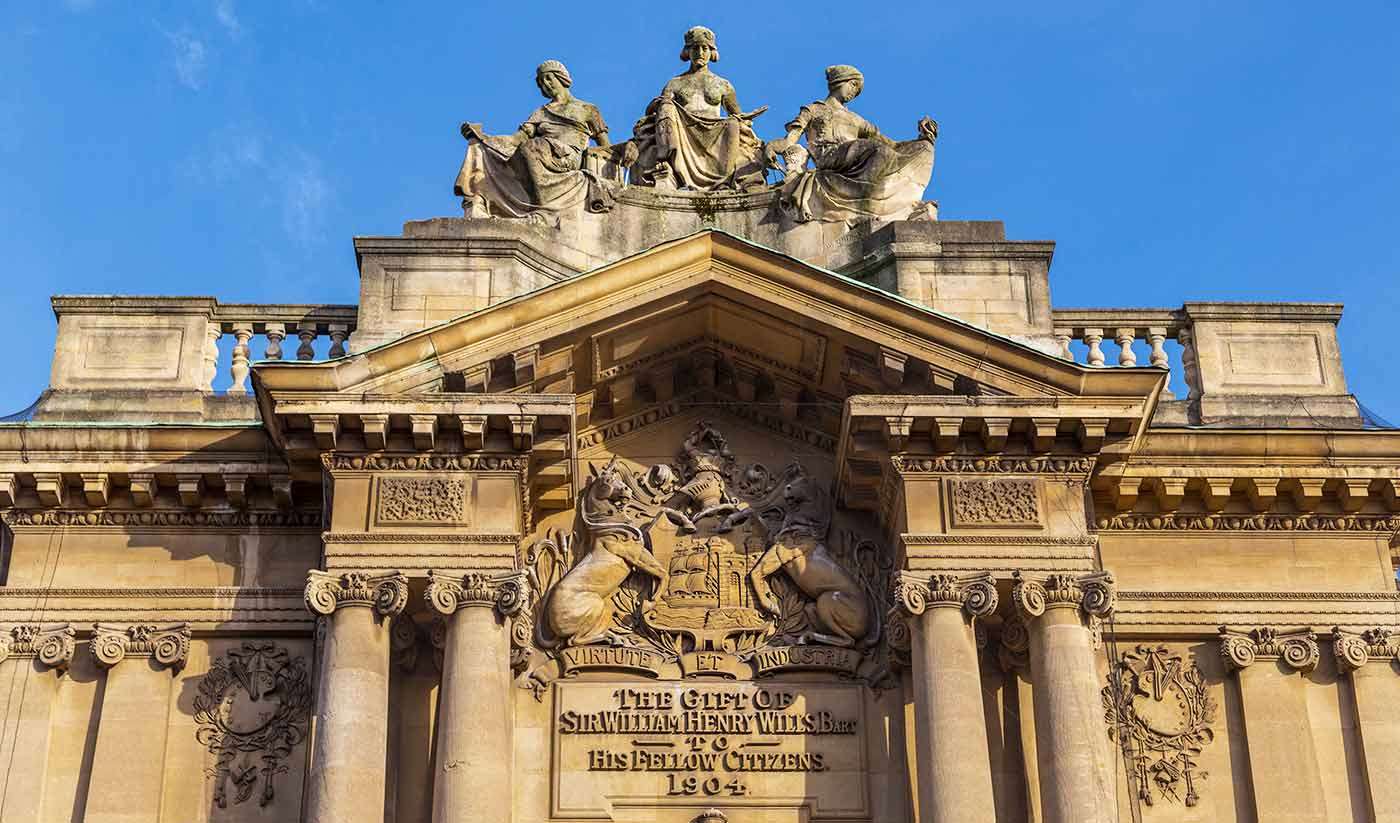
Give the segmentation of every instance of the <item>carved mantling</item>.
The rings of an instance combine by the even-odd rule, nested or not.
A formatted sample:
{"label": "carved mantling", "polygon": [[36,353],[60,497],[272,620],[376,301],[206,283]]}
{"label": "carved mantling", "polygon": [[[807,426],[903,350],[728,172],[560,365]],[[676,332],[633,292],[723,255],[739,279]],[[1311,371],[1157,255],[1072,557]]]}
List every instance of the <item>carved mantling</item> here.
{"label": "carved mantling", "polygon": [[1358,634],[1346,631],[1338,627],[1333,627],[1333,648],[1339,672],[1348,673],[1364,667],[1370,660],[1390,660],[1400,663],[1400,633],[1390,628],[1378,627],[1366,630]]}
{"label": "carved mantling", "polygon": [[75,630],[69,625],[44,626],[37,624],[23,624],[12,627],[8,635],[0,639],[0,661],[12,659],[33,659],[45,666],[62,671],[71,663],[75,648]]}
{"label": "carved mantling", "polygon": [[1115,608],[1116,588],[1111,572],[1103,572],[1082,576],[1055,574],[1036,579],[1015,571],[1012,598],[1016,611],[1029,621],[1039,617],[1051,609],[1071,608],[1079,611],[1092,628],[1095,621],[1107,618]]}
{"label": "carved mantling", "polygon": [[902,572],[897,576],[893,590],[893,599],[896,609],[910,616],[921,616],[930,608],[960,608],[967,619],[986,618],[995,613],[998,605],[998,597],[994,577],[989,573],[962,575],[937,574],[928,576]]}
{"label": "carved mantling", "polygon": [[1223,625],[1219,630],[1220,651],[1227,670],[1236,671],[1249,667],[1259,660],[1270,661],[1280,661],[1287,667],[1305,674],[1312,672],[1320,660],[1320,649],[1314,632],[1309,629],[1284,632],[1272,627],[1260,627],[1247,631],[1237,631]]}
{"label": "carved mantling", "polygon": [[187,659],[191,640],[191,630],[188,622],[162,626],[144,624],[124,626],[96,623],[91,641],[91,649],[100,665],[109,668],[129,658],[143,658],[153,660],[159,665],[175,670],[183,667]]}
{"label": "carved mantling", "polygon": [[380,617],[392,617],[401,613],[407,604],[409,594],[407,577],[400,573],[373,575],[354,573],[338,575],[318,570],[308,572],[308,582],[304,591],[304,598],[307,609],[318,615],[329,616],[341,607],[359,607],[372,608]]}

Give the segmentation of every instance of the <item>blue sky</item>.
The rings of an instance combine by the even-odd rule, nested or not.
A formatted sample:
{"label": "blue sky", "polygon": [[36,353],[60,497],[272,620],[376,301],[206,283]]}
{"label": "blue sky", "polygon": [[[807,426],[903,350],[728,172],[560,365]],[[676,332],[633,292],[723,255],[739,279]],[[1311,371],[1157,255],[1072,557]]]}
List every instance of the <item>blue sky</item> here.
{"label": "blue sky", "polygon": [[47,298],[54,293],[210,294],[228,302],[356,302],[358,289],[351,236],[399,233],[403,221],[460,213],[450,188],[464,147],[456,126],[464,119],[484,121],[489,132],[508,132],[539,103],[532,67],[549,56],[568,63],[578,96],[598,104],[619,139],[679,64],[680,35],[692,24],[715,28],[723,60],[714,67],[735,84],[743,107],[772,106],[757,131],[771,139],[800,105],[824,94],[823,67],[852,62],[866,72],[866,92],[852,106],[896,138],[912,138],[917,117],[929,113],[942,125],[931,195],[947,219],[1002,219],[1011,238],[1057,240],[1051,292],[1057,306],[1172,306],[1198,299],[1345,301],[1340,337],[1351,390],[1375,412],[1400,424],[1400,387],[1391,377],[1400,307],[1400,66],[1400,3],[1360,0],[1330,9],[1305,3],[935,2],[776,5],[632,3],[566,4],[200,0],[160,3],[113,0],[5,0],[0,5],[0,229],[6,260],[0,283],[0,347],[6,352],[0,414],[26,407],[46,385],[55,327]]}

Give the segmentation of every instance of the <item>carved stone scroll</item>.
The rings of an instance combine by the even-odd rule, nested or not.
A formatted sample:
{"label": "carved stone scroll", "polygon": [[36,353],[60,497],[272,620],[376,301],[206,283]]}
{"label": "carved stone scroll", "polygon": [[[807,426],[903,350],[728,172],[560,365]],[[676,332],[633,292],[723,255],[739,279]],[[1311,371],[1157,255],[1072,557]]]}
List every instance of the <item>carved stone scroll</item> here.
{"label": "carved stone scroll", "polygon": [[1102,572],[1078,577],[1064,574],[1052,574],[1042,580],[1031,578],[1017,572],[1012,575],[1016,582],[1012,591],[1012,598],[1018,612],[1028,618],[1040,617],[1049,608],[1072,607],[1080,610],[1086,619],[1109,617],[1115,604],[1115,588],[1112,573]]}
{"label": "carved stone scroll", "polygon": [[1304,674],[1309,673],[1315,668],[1320,658],[1320,649],[1313,631],[1306,629],[1288,632],[1282,632],[1272,627],[1260,627],[1246,632],[1234,631],[1223,625],[1219,631],[1222,657],[1228,670],[1235,671],[1252,665],[1258,660],[1272,661],[1279,660],[1287,666]]}
{"label": "carved stone scroll", "polygon": [[36,659],[44,666],[60,670],[66,669],[71,661],[75,648],[75,631],[70,625],[44,626],[37,624],[20,624],[11,629],[8,637],[0,638],[0,661],[11,659]]}
{"label": "carved stone scroll", "polygon": [[897,577],[893,593],[895,605],[910,615],[922,615],[928,608],[947,607],[960,607],[968,618],[985,618],[995,613],[998,605],[998,597],[993,576],[989,573],[984,573],[960,576],[941,574],[925,577],[902,571]]}
{"label": "carved stone scroll", "polygon": [[1199,803],[1198,785],[1207,775],[1199,769],[1199,757],[1215,735],[1211,728],[1217,708],[1200,668],[1161,646],[1140,645],[1117,660],[1102,693],[1109,736],[1117,740],[1122,750],[1135,796],[1149,807],[1158,799],[1195,806]]}
{"label": "carved stone scroll", "polygon": [[381,616],[393,616],[401,613],[407,604],[408,596],[407,578],[401,573],[370,575],[359,573],[350,573],[339,576],[319,570],[311,570],[308,574],[308,581],[304,593],[304,599],[308,610],[318,615],[329,616],[342,607],[363,607],[372,608]]}
{"label": "carved stone scroll", "polygon": [[1339,627],[1333,627],[1333,648],[1339,672],[1344,673],[1352,672],[1366,665],[1372,659],[1384,660],[1389,659],[1400,661],[1400,633],[1391,629],[1380,627],[1369,629],[1359,634],[1344,631]]}
{"label": "carved stone scroll", "polygon": [[499,616],[506,618],[518,614],[526,605],[529,589],[525,573],[511,572],[493,574],[471,573],[461,577],[447,576],[430,571],[424,597],[428,607],[445,616],[450,616],[462,608],[482,607],[495,609]]}
{"label": "carved stone scroll", "polygon": [[143,624],[123,627],[110,624],[99,623],[94,625],[94,632],[91,642],[91,648],[99,664],[109,668],[128,658],[149,658],[166,667],[177,670],[183,666],[188,656],[191,634],[189,624],[183,623],[161,626]]}

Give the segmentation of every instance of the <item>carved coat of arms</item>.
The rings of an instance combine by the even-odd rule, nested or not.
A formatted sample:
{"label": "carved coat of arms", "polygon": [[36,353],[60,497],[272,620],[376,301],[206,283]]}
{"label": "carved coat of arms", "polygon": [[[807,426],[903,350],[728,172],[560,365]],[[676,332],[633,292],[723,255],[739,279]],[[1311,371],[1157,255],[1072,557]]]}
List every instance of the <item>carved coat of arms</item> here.
{"label": "carved coat of arms", "polygon": [[740,470],[722,433],[703,421],[686,438],[675,463],[637,471],[616,458],[594,473],[579,499],[580,537],[556,533],[530,547],[525,565],[543,595],[535,610],[537,644],[567,656],[576,647],[605,646],[633,649],[662,661],[713,652],[745,659],[772,647],[822,645],[851,650],[844,659],[851,670],[880,634],[876,594],[882,590],[880,559],[873,543],[849,540],[841,553],[827,547],[832,514],[827,491],[796,462],[777,474],[757,462]]}

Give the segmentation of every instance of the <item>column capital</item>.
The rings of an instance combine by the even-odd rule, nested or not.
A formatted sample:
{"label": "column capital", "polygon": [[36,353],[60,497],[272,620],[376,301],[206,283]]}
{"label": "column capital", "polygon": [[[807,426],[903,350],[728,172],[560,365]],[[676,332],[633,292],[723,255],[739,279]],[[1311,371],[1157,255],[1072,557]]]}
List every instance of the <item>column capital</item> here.
{"label": "column capital", "polygon": [[1281,660],[1289,667],[1306,674],[1315,668],[1320,658],[1320,652],[1315,633],[1309,629],[1284,632],[1272,627],[1260,627],[1247,631],[1236,631],[1222,625],[1219,629],[1220,651],[1227,670],[1233,671],[1247,668],[1258,660]]}
{"label": "column capital", "polygon": [[993,614],[999,605],[994,576],[987,572],[964,575],[935,574],[930,576],[901,571],[894,580],[893,593],[895,607],[910,615],[922,615],[930,608],[960,608],[968,618],[984,618]]}
{"label": "column capital", "polygon": [[501,617],[511,617],[521,612],[528,598],[528,583],[524,572],[468,573],[462,576],[446,575],[430,571],[424,597],[428,606],[439,614],[450,616],[460,609],[476,607],[494,608]]}
{"label": "column capital", "polygon": [[1012,601],[1017,612],[1027,619],[1039,617],[1049,609],[1062,608],[1074,608],[1087,617],[1107,618],[1115,607],[1116,589],[1113,577],[1108,571],[1081,576],[1065,574],[1051,574],[1044,578],[1031,578],[1018,571],[1013,573]]}
{"label": "column capital", "polygon": [[38,624],[21,624],[12,627],[6,636],[0,637],[0,661],[11,659],[36,659],[47,667],[61,670],[66,669],[71,662],[75,649],[75,630],[68,624],[45,626]]}
{"label": "column capital", "polygon": [[181,668],[187,660],[191,638],[191,630],[188,623],[181,622],[162,626],[143,624],[124,626],[100,623],[94,624],[94,632],[91,641],[91,648],[99,664],[108,669],[128,658],[147,658],[155,660],[159,664],[174,670]]}
{"label": "column capital", "polygon": [[1372,659],[1384,659],[1389,658],[1400,662],[1400,633],[1392,629],[1378,627],[1366,630],[1359,634],[1345,631],[1339,627],[1333,627],[1333,649],[1336,659],[1339,673],[1348,673],[1361,668]]}
{"label": "column capital", "polygon": [[330,616],[340,607],[372,607],[378,615],[390,617],[400,614],[406,607],[409,595],[407,577],[398,572],[376,575],[353,573],[338,575],[318,570],[310,570],[304,594],[305,603],[309,611],[322,616]]}

